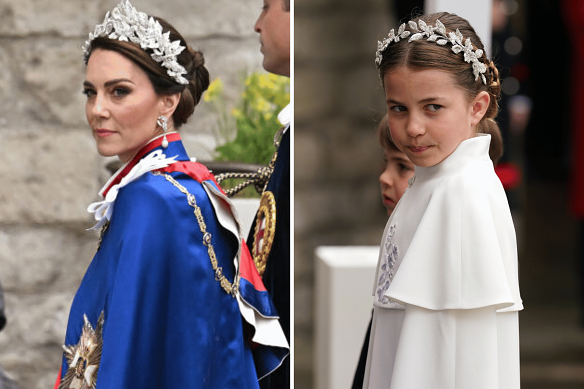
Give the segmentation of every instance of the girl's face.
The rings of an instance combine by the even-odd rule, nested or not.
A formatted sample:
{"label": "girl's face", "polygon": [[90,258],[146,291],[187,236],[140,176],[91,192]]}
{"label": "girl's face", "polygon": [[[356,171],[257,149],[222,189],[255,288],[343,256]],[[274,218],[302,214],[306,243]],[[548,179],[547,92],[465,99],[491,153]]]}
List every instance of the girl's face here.
{"label": "girl's face", "polygon": [[387,211],[389,217],[408,186],[408,181],[414,174],[414,165],[408,159],[405,154],[392,148],[384,148],[384,158],[385,166],[379,177],[380,186],[383,204]]}
{"label": "girl's face", "polygon": [[152,85],[145,72],[133,62],[117,52],[109,50],[97,49],[92,52],[87,65],[84,92],[87,96],[86,109],[86,116],[96,141],[98,152],[104,156],[112,156],[116,155],[124,162],[129,160],[151,139],[162,132],[161,128],[157,126],[157,117],[167,111],[165,101],[165,96],[158,96],[155,92]]}
{"label": "girl's face", "polygon": [[384,85],[388,110],[389,126],[392,138],[397,147],[417,166],[428,167],[438,164],[451,154],[461,142],[472,137],[475,132],[476,125],[484,115],[489,99],[487,92],[480,92],[471,102],[463,90],[456,86],[451,74],[436,69],[415,71],[404,66],[384,75]]}

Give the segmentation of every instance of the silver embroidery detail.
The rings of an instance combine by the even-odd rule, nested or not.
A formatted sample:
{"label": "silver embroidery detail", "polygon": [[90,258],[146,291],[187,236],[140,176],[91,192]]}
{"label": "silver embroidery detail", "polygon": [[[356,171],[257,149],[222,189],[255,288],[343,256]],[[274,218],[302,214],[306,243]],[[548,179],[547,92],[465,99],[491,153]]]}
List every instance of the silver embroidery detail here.
{"label": "silver embroidery detail", "polygon": [[391,301],[385,294],[391,283],[395,274],[394,270],[394,266],[398,257],[399,251],[397,246],[393,240],[396,228],[396,224],[391,225],[384,244],[383,249],[384,250],[383,261],[380,268],[381,274],[378,281],[377,296],[378,301],[383,304],[387,304]]}

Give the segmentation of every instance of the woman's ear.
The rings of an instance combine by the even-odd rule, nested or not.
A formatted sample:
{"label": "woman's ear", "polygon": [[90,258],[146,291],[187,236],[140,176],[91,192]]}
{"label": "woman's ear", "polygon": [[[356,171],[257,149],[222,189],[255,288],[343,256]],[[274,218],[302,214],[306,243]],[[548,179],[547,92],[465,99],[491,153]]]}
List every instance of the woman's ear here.
{"label": "woman's ear", "polygon": [[160,115],[165,115],[163,116],[171,117],[176,109],[180,100],[181,95],[180,93],[176,93],[171,95],[164,95],[160,97]]}
{"label": "woman's ear", "polygon": [[482,91],[471,101],[471,125],[475,125],[479,123],[482,119],[487,111],[490,101],[490,97],[487,91]]}

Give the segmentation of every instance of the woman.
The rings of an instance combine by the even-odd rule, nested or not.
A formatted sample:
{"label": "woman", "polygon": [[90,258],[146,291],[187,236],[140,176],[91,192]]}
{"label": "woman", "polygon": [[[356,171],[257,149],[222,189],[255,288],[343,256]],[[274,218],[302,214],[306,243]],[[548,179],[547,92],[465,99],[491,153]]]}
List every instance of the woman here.
{"label": "woman", "polygon": [[63,364],[57,387],[64,388],[258,388],[258,380],[277,367],[287,352],[287,344],[270,301],[242,240],[232,206],[204,166],[191,162],[175,130],[185,123],[210,83],[201,52],[193,51],[178,32],[164,20],[139,12],[127,1],[122,1],[89,36],[84,48],[87,69],[83,92],[87,95],[86,115],[101,156],[118,156],[124,164],[102,189],[103,201],[91,204],[88,210],[93,213],[102,232],[98,250],[86,273],[72,304],[65,342]]}

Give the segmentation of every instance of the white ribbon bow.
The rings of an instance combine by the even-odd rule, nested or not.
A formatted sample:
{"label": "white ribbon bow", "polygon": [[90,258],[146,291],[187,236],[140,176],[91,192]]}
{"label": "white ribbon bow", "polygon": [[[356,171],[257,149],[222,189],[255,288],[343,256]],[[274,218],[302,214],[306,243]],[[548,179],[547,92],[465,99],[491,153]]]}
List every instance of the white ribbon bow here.
{"label": "white ribbon bow", "polygon": [[113,206],[118,193],[121,188],[137,179],[148,172],[166,167],[176,162],[177,155],[171,158],[166,158],[165,154],[161,150],[157,150],[142,159],[139,163],[135,165],[125,177],[123,177],[120,183],[112,186],[106,195],[104,200],[90,204],[86,210],[90,213],[94,213],[94,217],[97,222],[94,226],[87,230],[94,230],[98,229],[106,223],[110,219],[113,212]]}

